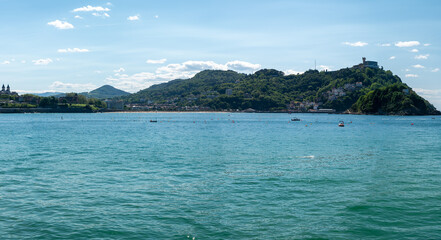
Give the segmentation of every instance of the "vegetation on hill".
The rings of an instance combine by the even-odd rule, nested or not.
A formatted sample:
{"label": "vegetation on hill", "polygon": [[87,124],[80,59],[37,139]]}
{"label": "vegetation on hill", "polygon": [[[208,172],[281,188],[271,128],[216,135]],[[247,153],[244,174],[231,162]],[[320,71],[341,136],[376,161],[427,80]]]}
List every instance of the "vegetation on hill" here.
{"label": "vegetation on hill", "polygon": [[101,100],[93,98],[86,98],[85,96],[75,93],[68,93],[63,97],[58,98],[54,96],[46,97],[41,97],[36,95],[30,94],[25,94],[20,96],[4,95],[0,95],[0,108],[45,108],[60,109],[68,112],[71,110],[77,112],[91,112],[96,111],[100,109],[106,108],[106,103]]}
{"label": "vegetation on hill", "polygon": [[[307,111],[313,108],[329,108],[334,109],[338,112],[342,112],[351,108],[355,112],[368,113],[364,106],[367,102],[358,99],[366,95],[370,96],[372,91],[377,92],[385,87],[396,84],[401,87],[401,79],[391,72],[382,69],[360,68],[347,68],[336,71],[325,71],[309,70],[302,74],[292,75],[286,75],[282,72],[272,69],[264,69],[252,74],[241,74],[233,71],[207,70],[200,72],[192,78],[185,80],[180,79],[152,86],[137,93],[122,97],[126,102],[133,103],[165,104],[177,106],[199,106],[208,107],[213,110],[235,109],[244,110],[250,108],[260,111]],[[403,106],[400,111],[395,109],[393,104],[386,103],[392,108],[381,108],[381,112],[393,114],[410,113],[406,110],[408,105]],[[432,106],[419,104],[420,100],[413,100],[416,108],[429,108]],[[410,112],[428,113],[432,111],[426,109],[414,110]],[[412,91],[409,97],[404,98],[421,98]],[[383,100],[398,101],[396,97]],[[381,113],[371,109],[369,113]],[[402,91],[391,87],[391,91]],[[367,101],[371,98],[363,98]],[[357,102],[356,107],[352,107]]]}
{"label": "vegetation on hill", "polygon": [[418,95],[406,85],[402,83],[397,83],[390,85],[371,91],[365,95],[361,96],[353,106],[351,110],[356,112],[370,114],[384,114],[407,115],[424,115],[439,114],[439,112],[427,101]]}
{"label": "vegetation on hill", "polygon": [[194,98],[195,96],[199,96],[203,98],[209,96],[218,96],[222,93],[225,93],[226,88],[237,81],[244,78],[246,75],[232,71],[210,70],[205,70],[195,75],[193,78],[184,80],[182,79],[173,80],[165,83],[154,85],[147,89],[138,92],[122,98],[129,102],[143,102],[150,100],[157,102],[166,102],[171,100],[178,101],[182,104],[188,104],[188,98]]}
{"label": "vegetation on hill", "polygon": [[102,99],[118,97],[123,96],[130,95],[130,93],[126,92],[109,85],[104,85],[94,90],[93,91],[80,93],[80,94],[85,96],[89,98],[93,98]]}

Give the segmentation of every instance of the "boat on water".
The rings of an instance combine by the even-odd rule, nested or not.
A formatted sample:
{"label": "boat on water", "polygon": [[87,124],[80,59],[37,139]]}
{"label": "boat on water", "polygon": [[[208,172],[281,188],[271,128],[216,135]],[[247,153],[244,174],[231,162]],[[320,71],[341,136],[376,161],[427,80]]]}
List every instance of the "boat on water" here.
{"label": "boat on water", "polygon": [[151,123],[156,123],[158,121],[156,120],[150,120]]}
{"label": "boat on water", "polygon": [[291,121],[300,121],[302,120],[296,117],[294,118],[292,118]]}
{"label": "boat on water", "polygon": [[343,121],[340,121],[338,125],[340,127],[344,127],[345,126]]}

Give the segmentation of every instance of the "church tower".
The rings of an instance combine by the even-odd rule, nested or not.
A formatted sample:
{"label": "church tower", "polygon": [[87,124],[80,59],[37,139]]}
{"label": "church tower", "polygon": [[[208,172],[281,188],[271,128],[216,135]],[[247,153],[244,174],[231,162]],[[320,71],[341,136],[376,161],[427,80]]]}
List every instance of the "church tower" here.
{"label": "church tower", "polygon": [[10,91],[10,87],[8,83],[6,91],[6,93],[8,93],[9,95]]}
{"label": "church tower", "polygon": [[2,90],[3,93],[5,91],[5,87],[3,83]]}

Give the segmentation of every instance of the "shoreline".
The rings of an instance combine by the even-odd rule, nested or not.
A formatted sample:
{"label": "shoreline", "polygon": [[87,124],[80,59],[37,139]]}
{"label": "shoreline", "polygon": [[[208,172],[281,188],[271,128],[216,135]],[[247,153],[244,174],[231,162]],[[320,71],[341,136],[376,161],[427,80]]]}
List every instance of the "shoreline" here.
{"label": "shoreline", "polygon": [[226,114],[237,113],[256,113],[285,114],[291,115],[300,114],[326,114],[349,115],[355,115],[378,116],[436,116],[441,114],[417,115],[412,115],[390,114],[371,114],[347,112],[336,112],[332,113],[326,112],[298,112],[264,111],[247,112],[243,111],[139,111],[121,110],[117,110],[91,111],[69,111],[57,109],[47,109],[45,108],[29,109],[3,108],[0,108],[0,114],[23,114],[44,113],[48,114],[55,113],[62,113],[67,114],[71,113],[75,114],[82,113],[164,113],[168,114],[173,113],[222,113]]}

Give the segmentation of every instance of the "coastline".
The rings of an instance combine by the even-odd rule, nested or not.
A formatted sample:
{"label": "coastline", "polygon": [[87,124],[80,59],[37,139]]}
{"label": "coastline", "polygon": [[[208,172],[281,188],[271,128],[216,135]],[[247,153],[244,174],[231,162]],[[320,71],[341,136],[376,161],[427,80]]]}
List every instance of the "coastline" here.
{"label": "coastline", "polygon": [[113,110],[91,111],[84,111],[84,109],[62,109],[40,108],[0,108],[0,114],[15,114],[46,113],[167,113],[165,114],[174,113],[222,113],[226,114],[237,113],[268,113],[275,114],[273,113],[286,114],[326,114],[349,115],[358,115],[397,116],[435,116],[441,114],[416,115],[417,114],[412,115],[410,114],[406,115],[400,114],[373,114],[350,112],[335,112],[331,113],[327,112],[298,112],[276,111],[220,111],[141,111],[119,110]]}

